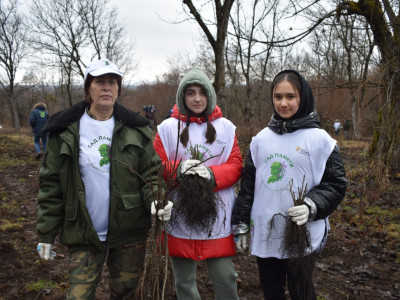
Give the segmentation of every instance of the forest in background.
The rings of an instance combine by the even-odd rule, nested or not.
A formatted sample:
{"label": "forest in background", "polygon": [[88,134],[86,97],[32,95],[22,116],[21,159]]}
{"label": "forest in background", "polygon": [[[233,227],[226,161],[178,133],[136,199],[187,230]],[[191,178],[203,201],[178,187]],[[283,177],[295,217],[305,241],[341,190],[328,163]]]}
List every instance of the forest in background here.
{"label": "forest in background", "polygon": [[[122,94],[118,101],[123,105],[128,108],[139,113],[144,116],[144,112],[143,107],[153,104],[156,108],[155,118],[156,124],[161,123],[175,103],[175,97],[179,81],[178,80],[170,82],[159,82],[139,85],[134,87],[127,87],[123,86]],[[349,100],[350,96],[348,90],[344,89],[330,90],[316,86],[314,82],[310,81],[313,88],[316,105],[316,108],[320,116],[323,127],[328,131],[333,132],[333,121],[338,118],[343,125],[344,120],[351,120],[351,104]],[[241,114],[240,110],[240,106],[235,97],[228,96],[235,91],[231,88],[226,88],[229,102],[224,112],[225,117],[229,118],[238,128],[238,130],[250,129],[254,133],[266,126],[272,113],[272,107],[269,94],[269,84],[259,87],[264,97],[260,102],[251,121],[251,128],[248,127]],[[18,101],[18,114],[20,119],[21,127],[29,127],[29,115],[34,104],[38,101],[42,101],[47,105],[50,115],[68,107],[68,103],[65,103],[62,98],[55,98],[49,97],[53,91],[49,90],[43,98],[43,90],[33,87],[25,87],[26,91],[20,95],[21,101]],[[363,127],[364,137],[370,137],[373,132],[374,121],[376,118],[376,113],[378,106],[376,102],[372,101],[370,105],[363,110]],[[9,130],[13,128],[13,121],[8,104],[4,99],[0,98],[0,104],[3,108],[0,112],[0,125]],[[81,86],[75,90],[76,97],[73,103],[83,101],[84,97],[83,87]],[[371,90],[366,93],[370,99],[376,98],[376,91]],[[350,133],[353,134],[353,128]]]}
{"label": "forest in background", "polygon": [[82,99],[82,86],[85,67],[93,59],[107,57],[123,69],[125,87],[120,102],[126,106],[143,114],[143,105],[154,104],[157,109],[156,118],[159,123],[173,106],[177,84],[185,72],[195,66],[204,70],[212,80],[218,96],[218,103],[227,118],[251,135],[266,125],[271,114],[271,106],[268,97],[268,84],[281,69],[297,69],[312,85],[316,99],[316,107],[321,117],[324,128],[329,129],[333,119],[351,120],[353,138],[372,137],[368,155],[372,169],[381,169],[388,177],[400,172],[400,16],[399,0],[350,1],[334,0],[301,0],[281,1],[259,0],[184,0],[177,7],[177,22],[196,22],[204,38],[196,42],[197,53],[179,53],[168,59],[169,70],[152,82],[133,85],[132,74],[140,72],[135,56],[134,45],[126,36],[125,28],[118,17],[118,8],[111,5],[110,0],[38,0],[31,3],[28,9],[21,9],[21,0],[2,0],[0,5],[0,102],[3,108],[0,118],[2,127],[13,127],[17,133],[26,123],[30,109],[36,101],[44,101],[52,113],[68,107]]}

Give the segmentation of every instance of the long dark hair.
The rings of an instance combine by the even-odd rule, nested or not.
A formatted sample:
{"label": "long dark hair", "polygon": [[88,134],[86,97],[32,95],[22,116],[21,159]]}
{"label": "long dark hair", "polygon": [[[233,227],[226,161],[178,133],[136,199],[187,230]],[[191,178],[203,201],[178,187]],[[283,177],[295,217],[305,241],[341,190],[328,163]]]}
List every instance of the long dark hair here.
{"label": "long dark hair", "polygon": [[[204,116],[204,118],[207,123],[207,128],[205,136],[206,136],[206,143],[211,144],[216,140],[216,131],[214,127],[211,123],[208,118],[208,116]],[[186,147],[189,140],[189,131],[188,129],[190,125],[190,113],[189,111],[187,118],[186,126],[183,130],[180,136],[180,142]]]}
{"label": "long dark hair", "polygon": [[[208,115],[205,114],[205,111],[207,111],[207,107],[202,113],[201,117],[203,117],[207,123],[207,128],[205,136],[206,136],[206,143],[211,144],[216,140],[216,131],[214,127],[210,121],[209,120]],[[186,104],[185,97],[183,100],[183,104],[187,112],[187,117],[186,126],[183,130],[180,136],[180,142],[186,147],[189,140],[189,129],[188,131],[190,124],[191,112],[187,106]],[[205,90],[206,90],[203,86],[199,85]],[[208,98],[207,98],[207,103],[208,101],[209,103]],[[207,93],[207,97],[210,97],[208,95]]]}

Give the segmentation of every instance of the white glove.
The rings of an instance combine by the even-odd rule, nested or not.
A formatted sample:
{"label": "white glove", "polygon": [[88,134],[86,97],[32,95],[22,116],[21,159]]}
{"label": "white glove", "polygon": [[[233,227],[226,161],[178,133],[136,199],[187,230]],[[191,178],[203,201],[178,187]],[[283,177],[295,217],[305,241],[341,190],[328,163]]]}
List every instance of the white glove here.
{"label": "white glove", "polygon": [[210,170],[206,167],[203,165],[194,167],[190,170],[189,171],[193,170],[195,174],[199,175],[199,176],[204,178],[208,180],[208,182],[211,178]]}
{"label": "white glove", "polygon": [[309,217],[309,207],[304,204],[302,205],[294,206],[289,208],[287,212],[292,218],[291,219],[292,221],[297,223],[298,226],[302,225],[306,223]]}
{"label": "white glove", "polygon": [[242,252],[245,252],[247,248],[247,235],[245,234],[239,234],[234,237],[234,238],[236,245],[237,249]]}
{"label": "white glove", "polygon": [[39,243],[37,247],[37,250],[39,255],[41,259],[47,260],[54,259],[54,255],[51,254],[55,253],[51,251],[53,245],[48,243]]}
{"label": "white glove", "polygon": [[168,203],[163,209],[159,209],[158,212],[158,214],[156,208],[158,200],[156,200],[152,202],[151,207],[151,214],[153,215],[157,214],[160,220],[167,221],[170,219],[173,205],[174,204],[170,201],[168,201]]}
{"label": "white glove", "polygon": [[199,166],[202,165],[201,161],[199,160],[190,159],[188,160],[182,161],[180,166],[181,168],[181,174],[187,175],[192,174],[194,175],[196,173],[193,171],[193,167],[195,166]]}

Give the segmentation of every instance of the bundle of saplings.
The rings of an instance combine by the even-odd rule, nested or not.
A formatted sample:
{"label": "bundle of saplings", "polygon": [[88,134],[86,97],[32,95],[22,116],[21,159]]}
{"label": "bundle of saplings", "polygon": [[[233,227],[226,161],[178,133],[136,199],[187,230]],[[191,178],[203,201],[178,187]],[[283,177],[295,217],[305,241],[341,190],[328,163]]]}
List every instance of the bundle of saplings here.
{"label": "bundle of saplings", "polygon": [[[284,236],[283,241],[281,246],[284,254],[288,255],[288,271],[292,274],[306,274],[303,278],[303,282],[298,282],[299,285],[304,286],[313,286],[304,281],[312,281],[312,274],[314,254],[307,254],[307,250],[311,245],[311,240],[310,233],[306,225],[307,224],[299,225],[291,220],[291,216],[278,214],[273,217],[271,226],[273,226],[274,217],[285,217],[285,228],[283,234]],[[302,186],[297,189],[297,195],[293,190],[293,181],[290,182],[290,190],[293,201],[293,205],[296,206],[304,204],[304,200],[307,192],[307,185],[304,186],[305,177],[303,180]]]}
{"label": "bundle of saplings", "polygon": [[[286,216],[286,227],[284,232],[283,251],[286,254],[290,257],[304,257],[306,253],[307,248],[310,247],[310,234],[306,225],[305,224],[300,226],[295,222],[292,222],[290,216]],[[298,188],[297,196],[293,189],[293,181],[290,182],[290,189],[293,201],[294,206],[298,206],[304,204],[304,200],[307,192],[307,185],[304,186],[304,177],[303,180],[302,188]]]}
{"label": "bundle of saplings", "polygon": [[[179,176],[179,183],[176,188],[175,193],[176,197],[174,207],[176,220],[181,223],[184,223],[189,230],[200,232],[211,232],[217,217],[218,207],[223,204],[221,200],[214,192],[215,187],[213,182],[202,177],[197,174],[191,174],[191,172],[185,172]],[[199,151],[198,146],[194,147],[190,146],[191,155],[191,159],[199,160],[203,163],[204,154]],[[193,166],[194,169],[197,166]]]}

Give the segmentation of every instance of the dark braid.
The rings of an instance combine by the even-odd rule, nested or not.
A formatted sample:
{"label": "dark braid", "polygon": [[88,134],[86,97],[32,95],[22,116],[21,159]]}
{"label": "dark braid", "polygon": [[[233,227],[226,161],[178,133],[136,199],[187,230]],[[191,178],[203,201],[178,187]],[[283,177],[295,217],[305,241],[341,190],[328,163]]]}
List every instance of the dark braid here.
{"label": "dark braid", "polygon": [[180,136],[180,142],[185,146],[183,147],[187,147],[187,145],[189,138],[189,134],[188,130],[190,123],[190,116],[188,113],[187,119],[186,126],[183,130]]}
{"label": "dark braid", "polygon": [[[205,135],[207,140],[206,143],[212,144],[216,139],[216,131],[214,127],[211,123],[208,118],[208,116],[204,116],[204,118],[207,124],[207,128],[206,133]],[[187,118],[186,126],[183,130],[180,136],[180,142],[186,147],[189,140],[189,131],[188,129],[190,125],[190,113],[188,113]]]}
{"label": "dark braid", "polygon": [[214,127],[211,123],[208,118],[208,116],[205,116],[205,119],[207,123],[207,128],[206,133],[207,143],[212,144],[216,139],[216,131]]}

